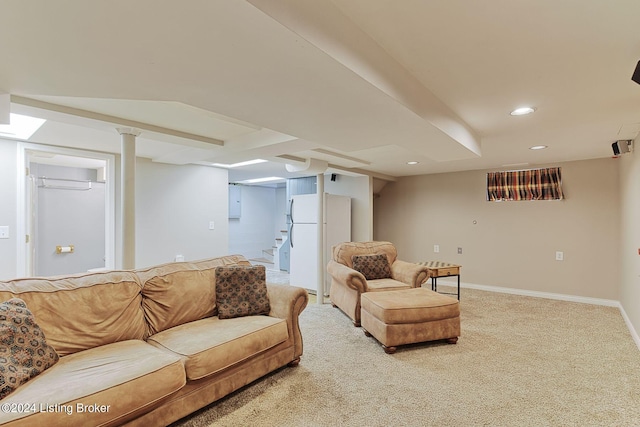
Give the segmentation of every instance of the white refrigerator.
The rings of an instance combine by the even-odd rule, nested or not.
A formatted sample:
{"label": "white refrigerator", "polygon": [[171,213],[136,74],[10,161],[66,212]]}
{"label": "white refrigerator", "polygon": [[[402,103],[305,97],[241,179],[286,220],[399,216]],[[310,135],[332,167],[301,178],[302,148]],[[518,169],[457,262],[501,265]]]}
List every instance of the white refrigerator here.
{"label": "white refrigerator", "polygon": [[[290,284],[304,288],[313,293],[317,293],[317,285],[318,269],[321,268],[325,271],[324,294],[329,295],[330,281],[326,272],[326,265],[331,258],[331,249],[334,245],[351,240],[351,199],[346,196],[341,196],[324,193],[324,209],[323,218],[318,219],[318,194],[297,195],[292,197],[290,206],[291,222],[289,234],[290,246]],[[319,220],[323,223],[323,260],[322,265],[318,265],[318,236],[317,225]]]}

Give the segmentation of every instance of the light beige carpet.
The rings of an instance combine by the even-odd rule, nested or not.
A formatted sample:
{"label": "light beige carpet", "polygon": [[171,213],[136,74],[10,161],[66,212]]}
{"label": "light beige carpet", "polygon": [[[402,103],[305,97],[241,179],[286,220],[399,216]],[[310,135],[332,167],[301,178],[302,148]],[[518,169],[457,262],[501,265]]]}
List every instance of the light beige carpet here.
{"label": "light beige carpet", "polygon": [[364,335],[361,328],[355,328],[347,317],[330,305],[310,304],[301,315],[301,324],[304,340],[304,354],[299,367],[282,369],[175,424],[181,426],[434,426],[640,426],[640,354],[617,308],[606,307],[463,289],[461,300],[462,320],[462,335],[456,345],[436,343],[400,347],[395,355],[387,355],[375,340]]}

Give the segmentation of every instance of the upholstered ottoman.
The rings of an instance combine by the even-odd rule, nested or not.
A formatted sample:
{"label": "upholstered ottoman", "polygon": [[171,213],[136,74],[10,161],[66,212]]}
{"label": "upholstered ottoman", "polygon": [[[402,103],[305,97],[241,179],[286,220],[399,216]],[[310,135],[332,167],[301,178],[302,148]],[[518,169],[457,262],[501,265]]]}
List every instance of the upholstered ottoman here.
{"label": "upholstered ottoman", "polygon": [[455,344],[460,334],[460,312],[458,300],[438,293],[425,288],[412,288],[412,289],[363,293],[361,297],[361,324],[367,336],[373,335],[383,346],[386,353],[391,354],[396,351],[396,346],[421,342],[446,339],[450,344]]}

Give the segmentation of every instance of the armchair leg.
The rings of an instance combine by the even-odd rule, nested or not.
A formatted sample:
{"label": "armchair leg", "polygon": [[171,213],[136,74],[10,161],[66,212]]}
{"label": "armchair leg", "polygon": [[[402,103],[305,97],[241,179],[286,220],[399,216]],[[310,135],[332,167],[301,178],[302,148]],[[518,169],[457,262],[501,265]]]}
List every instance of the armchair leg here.
{"label": "armchair leg", "polygon": [[358,321],[353,321],[354,326],[356,327],[360,327],[361,325],[362,324]]}
{"label": "armchair leg", "polygon": [[448,338],[447,341],[449,344],[456,344],[458,340],[458,337],[451,337],[453,338]]}

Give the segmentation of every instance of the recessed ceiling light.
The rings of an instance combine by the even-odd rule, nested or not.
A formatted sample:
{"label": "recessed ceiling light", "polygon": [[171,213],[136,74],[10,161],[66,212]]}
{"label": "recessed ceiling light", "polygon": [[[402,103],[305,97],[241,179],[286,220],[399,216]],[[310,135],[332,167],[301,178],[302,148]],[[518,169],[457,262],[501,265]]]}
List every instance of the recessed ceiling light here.
{"label": "recessed ceiling light", "polygon": [[35,118],[28,116],[21,115],[10,113],[10,125],[0,125],[0,136],[15,139],[28,140],[42,125],[47,120],[43,119]]}
{"label": "recessed ceiling light", "polygon": [[240,183],[244,183],[248,184],[257,183],[271,182],[275,181],[284,180],[284,178],[280,177],[276,177],[272,176],[272,177],[257,178],[253,179],[249,179],[241,181],[238,182]]}
{"label": "recessed ceiling light", "polygon": [[408,161],[407,164],[410,165],[415,165],[420,163],[417,161]]}
{"label": "recessed ceiling light", "polygon": [[540,150],[548,148],[548,146],[544,145],[538,145],[530,147],[531,150]]}
{"label": "recessed ceiling light", "polygon": [[245,166],[262,163],[267,162],[267,160],[259,159],[253,159],[255,160],[250,160],[248,161],[231,164],[212,163],[212,166],[227,168],[233,168]]}
{"label": "recessed ceiling light", "polygon": [[525,115],[533,113],[535,110],[534,108],[530,107],[521,107],[514,110],[510,113],[510,115],[515,116]]}

